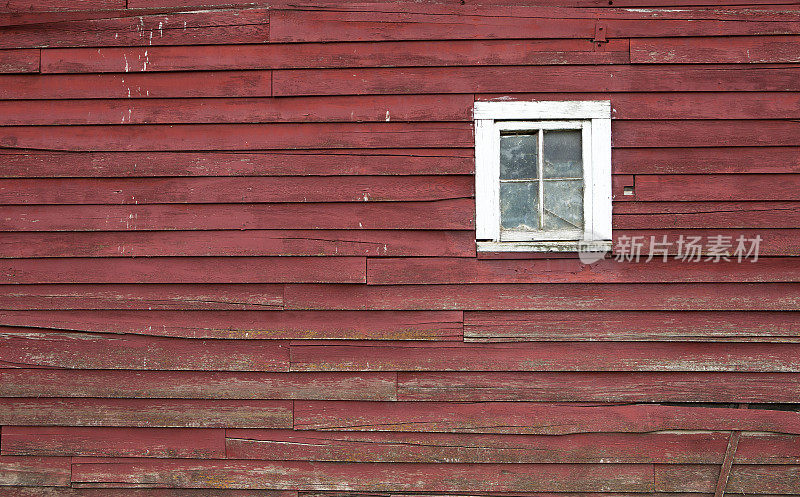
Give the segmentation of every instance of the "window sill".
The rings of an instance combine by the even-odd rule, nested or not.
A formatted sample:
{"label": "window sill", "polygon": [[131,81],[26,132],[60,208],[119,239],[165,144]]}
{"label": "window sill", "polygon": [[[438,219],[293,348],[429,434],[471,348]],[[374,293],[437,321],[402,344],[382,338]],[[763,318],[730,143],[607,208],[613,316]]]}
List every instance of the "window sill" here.
{"label": "window sill", "polygon": [[597,241],[589,242],[574,240],[576,241],[515,241],[503,242],[477,241],[477,252],[535,252],[539,253],[558,252],[570,252],[574,253],[585,252],[610,252],[612,248],[612,241]]}

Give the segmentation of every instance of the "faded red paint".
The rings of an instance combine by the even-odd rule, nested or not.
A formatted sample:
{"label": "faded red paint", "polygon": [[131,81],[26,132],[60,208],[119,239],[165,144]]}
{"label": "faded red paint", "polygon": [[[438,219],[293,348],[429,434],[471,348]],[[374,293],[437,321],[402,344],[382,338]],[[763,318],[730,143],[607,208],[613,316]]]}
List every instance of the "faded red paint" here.
{"label": "faded red paint", "polygon": [[[696,0],[522,0],[293,5],[205,0],[199,5],[170,0],[83,0],[76,2],[13,0],[0,9],[0,494],[85,497],[294,497],[302,494],[483,495],[557,496],[688,493],[800,495],[800,228],[800,59],[800,16],[789,0],[728,0],[718,9]],[[614,236],[666,237],[721,235],[763,239],[758,263],[603,261],[587,267],[570,254],[476,254],[472,102],[496,99],[541,100],[604,99],[613,103]]]}

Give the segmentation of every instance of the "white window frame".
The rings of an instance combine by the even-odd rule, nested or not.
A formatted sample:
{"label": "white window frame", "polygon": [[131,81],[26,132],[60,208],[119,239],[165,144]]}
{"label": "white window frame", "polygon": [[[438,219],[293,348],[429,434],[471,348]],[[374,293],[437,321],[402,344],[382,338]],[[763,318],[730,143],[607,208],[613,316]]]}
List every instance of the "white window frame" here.
{"label": "white window frame", "polygon": [[[526,102],[488,101],[474,103],[476,178],[476,237],[478,250],[495,252],[510,251],[578,251],[588,243],[592,250],[610,250],[612,236],[611,215],[611,101],[542,101]],[[582,129],[584,197],[584,229],[553,231],[510,231],[500,229],[500,134],[504,131],[545,130],[548,129]],[[539,143],[541,155],[542,139]]]}

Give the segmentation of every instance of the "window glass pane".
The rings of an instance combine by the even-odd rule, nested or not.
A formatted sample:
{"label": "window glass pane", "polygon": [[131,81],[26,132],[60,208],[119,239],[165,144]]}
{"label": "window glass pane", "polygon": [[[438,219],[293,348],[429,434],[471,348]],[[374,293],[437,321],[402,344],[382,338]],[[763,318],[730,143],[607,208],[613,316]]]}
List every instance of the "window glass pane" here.
{"label": "window glass pane", "polygon": [[538,134],[523,134],[501,135],[500,142],[500,179],[533,179],[538,178]]}
{"label": "window glass pane", "polygon": [[582,130],[545,130],[543,141],[543,178],[581,178],[583,173],[582,162],[582,147],[581,140]]}
{"label": "window glass pane", "polygon": [[550,180],[544,182],[544,215],[543,226],[545,230],[562,229],[581,229],[583,225],[583,182],[579,180]]}
{"label": "window glass pane", "polygon": [[538,182],[514,182],[510,183],[500,183],[501,229],[529,230],[539,230],[538,209]]}

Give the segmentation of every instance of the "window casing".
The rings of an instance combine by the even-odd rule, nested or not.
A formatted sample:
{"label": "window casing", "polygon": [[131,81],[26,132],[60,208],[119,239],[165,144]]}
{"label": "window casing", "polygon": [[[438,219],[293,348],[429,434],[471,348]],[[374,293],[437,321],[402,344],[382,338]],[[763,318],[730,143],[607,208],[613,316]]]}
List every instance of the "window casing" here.
{"label": "window casing", "polygon": [[611,244],[611,168],[610,101],[579,101],[575,102],[476,102],[474,107],[476,170],[476,236],[479,251],[576,251],[588,242],[594,250],[608,249]]}

